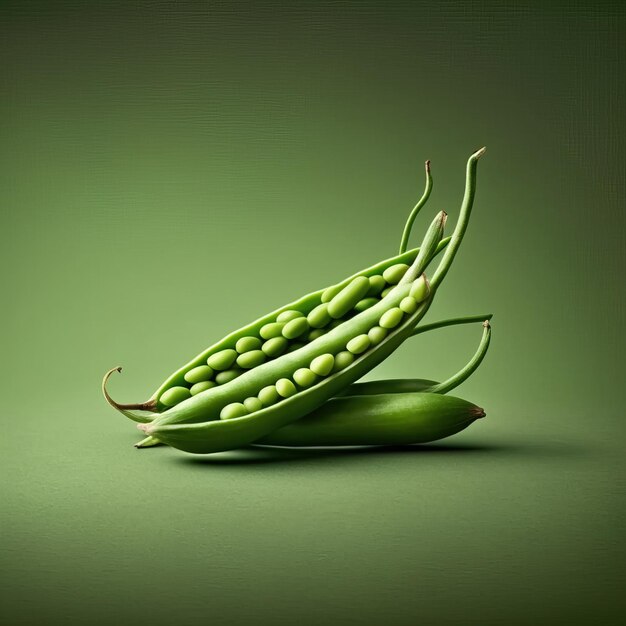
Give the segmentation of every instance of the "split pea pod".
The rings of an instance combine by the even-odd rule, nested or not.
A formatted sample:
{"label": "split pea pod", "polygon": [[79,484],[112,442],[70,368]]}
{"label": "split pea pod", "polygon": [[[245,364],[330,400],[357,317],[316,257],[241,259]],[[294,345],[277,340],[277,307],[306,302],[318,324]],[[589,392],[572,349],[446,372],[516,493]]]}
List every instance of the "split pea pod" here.
{"label": "split pea pod", "polygon": [[408,445],[430,442],[456,434],[464,429],[477,419],[485,416],[484,409],[454,396],[423,392],[406,392],[385,394],[348,396],[333,398],[302,419],[283,427],[256,441],[261,445],[299,447]]}
{"label": "split pea pod", "polygon": [[[388,291],[381,301],[295,351],[244,373],[236,380],[183,401],[180,405],[168,410],[148,424],[139,425],[145,432],[174,447],[193,453],[208,453],[226,450],[246,445],[310,413],[383,360],[411,335],[430,305],[436,290],[448,271],[464,235],[473,203],[477,160],[485,152],[482,148],[468,159],[465,193],[459,218],[448,249],[435,272],[435,288],[430,288],[421,273],[435,253],[445,218],[443,213],[429,228],[420,252],[397,286]],[[308,368],[322,380],[304,389],[298,389],[290,379],[295,371]],[[245,403],[249,397],[259,397],[264,408],[247,415]],[[413,297],[418,305],[407,312],[399,306],[406,297]],[[387,335],[373,343],[369,333],[376,328],[382,328]],[[333,371],[341,356],[342,367],[337,371]]]}

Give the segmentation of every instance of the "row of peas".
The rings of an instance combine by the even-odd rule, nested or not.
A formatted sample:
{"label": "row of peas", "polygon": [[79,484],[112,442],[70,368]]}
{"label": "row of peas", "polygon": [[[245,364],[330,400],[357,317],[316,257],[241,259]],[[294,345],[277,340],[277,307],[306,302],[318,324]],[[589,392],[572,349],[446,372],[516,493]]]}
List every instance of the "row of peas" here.
{"label": "row of peas", "polygon": [[316,384],[319,380],[351,365],[355,359],[365,353],[369,348],[378,344],[386,337],[389,332],[400,324],[404,316],[414,314],[419,304],[427,295],[428,288],[425,281],[419,280],[414,283],[408,296],[402,299],[398,307],[391,308],[381,315],[378,324],[365,333],[356,336],[346,343],[346,349],[334,355],[329,353],[317,356],[311,362],[308,368],[299,368],[292,375],[293,380],[281,377],[275,384],[262,388],[257,396],[247,398],[240,402],[229,403],[220,411],[220,419],[230,419],[244,416],[275,404],[294,395],[300,390],[304,390]]}
{"label": "row of peas", "polygon": [[320,303],[306,315],[300,311],[288,310],[281,312],[274,322],[267,323],[260,328],[258,336],[245,336],[239,339],[232,348],[223,349],[209,356],[205,365],[196,366],[184,374],[185,386],[174,386],[164,392],[158,400],[164,405],[171,407],[190,397],[233,380],[243,373],[281,355],[298,349],[321,336],[345,321],[351,316],[366,310],[388,294],[407,272],[408,265],[401,263],[389,267],[380,275],[355,277],[347,286],[335,285],[322,292]]}

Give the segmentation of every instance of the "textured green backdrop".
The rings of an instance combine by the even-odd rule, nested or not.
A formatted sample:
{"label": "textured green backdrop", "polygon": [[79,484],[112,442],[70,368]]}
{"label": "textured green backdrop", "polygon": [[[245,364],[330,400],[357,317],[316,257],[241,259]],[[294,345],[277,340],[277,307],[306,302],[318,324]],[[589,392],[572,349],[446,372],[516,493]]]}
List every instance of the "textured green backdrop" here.
{"label": "textured green backdrop", "polygon": [[[2,307],[2,618],[7,625],[141,624],[614,624],[624,597],[624,310],[624,185],[625,5],[605,2],[166,2],[37,2],[1,0],[2,93],[0,166]],[[407,212],[423,189],[423,160],[432,159],[435,189],[419,230],[442,208],[457,218],[467,155],[483,144],[489,149],[480,164],[477,201],[466,241],[428,319],[493,311],[493,347],[479,373],[457,393],[485,407],[489,417],[445,443],[407,451],[243,452],[195,458],[166,449],[134,450],[138,432],[104,403],[98,387],[104,370],[121,363],[126,369],[111,385],[120,400],[144,400],[164,377],[224,333],[310,290],[326,285],[395,252]],[[479,326],[437,331],[405,345],[369,377],[446,376],[467,359],[481,336]]]}

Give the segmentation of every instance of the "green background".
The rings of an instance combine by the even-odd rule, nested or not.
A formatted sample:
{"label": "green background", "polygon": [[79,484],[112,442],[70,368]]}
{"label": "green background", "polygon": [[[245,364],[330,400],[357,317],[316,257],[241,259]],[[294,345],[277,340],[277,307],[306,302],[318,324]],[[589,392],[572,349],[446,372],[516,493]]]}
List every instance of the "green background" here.
{"label": "green background", "polygon": [[[8,624],[528,624],[617,623],[623,604],[624,567],[624,185],[625,5],[598,2],[255,2],[33,2],[0,2],[2,89],[0,168],[2,305],[2,620]],[[272,309],[395,253],[407,213],[423,190],[423,160],[431,158],[435,188],[412,242],[439,209],[457,218],[468,154],[484,144],[489,150],[480,162],[477,200],[467,238],[427,320],[493,311],[493,346],[481,370],[457,392],[487,409],[488,417],[446,442],[405,450],[242,451],[197,458],[168,449],[134,450],[139,432],[103,402],[99,388],[103,371],[121,363],[125,372],[110,383],[113,396],[123,401],[145,400],[166,376],[220,336]],[[482,331],[479,325],[442,330],[406,343],[368,378],[415,376],[441,378],[455,371],[475,349]]]}

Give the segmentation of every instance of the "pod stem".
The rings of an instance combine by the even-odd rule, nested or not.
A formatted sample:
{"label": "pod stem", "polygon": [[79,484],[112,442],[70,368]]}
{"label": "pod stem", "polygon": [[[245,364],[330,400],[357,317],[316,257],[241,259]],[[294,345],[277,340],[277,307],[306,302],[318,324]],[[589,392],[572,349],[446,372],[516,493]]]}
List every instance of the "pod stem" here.
{"label": "pod stem", "polygon": [[399,254],[403,254],[407,250],[408,242],[414,221],[422,208],[426,203],[430,195],[433,185],[430,167],[430,162],[428,159],[425,163],[426,183],[423,195],[412,210],[407,219],[402,236],[399,250]]}
{"label": "pod stem", "polygon": [[111,369],[104,375],[102,383],[102,392],[107,402],[113,407],[131,419],[138,422],[148,422],[152,420],[152,417],[139,415],[131,411],[138,410],[153,412],[157,411],[157,404],[156,400],[152,399],[142,403],[121,404],[113,400],[109,394],[107,388],[107,384],[110,377],[114,372],[121,372],[123,367],[119,366]]}
{"label": "pod stem", "polygon": [[443,256],[431,280],[432,289],[435,291],[446,275],[452,263],[465,234],[472,208],[476,189],[476,178],[477,164],[479,159],[485,152],[487,148],[483,147],[470,156],[467,163],[466,172],[466,182],[464,196],[458,220],[450,243],[447,247]]}
{"label": "pod stem", "polygon": [[439,245],[442,240],[444,228],[447,218],[445,211],[440,211],[436,216],[430,225],[425,235],[417,256],[398,284],[405,284],[413,282],[422,274],[429,263],[439,250]]}
{"label": "pod stem", "polygon": [[491,336],[491,326],[488,320],[483,321],[483,334],[480,343],[476,352],[470,361],[460,370],[450,378],[438,384],[424,390],[426,392],[445,394],[458,386],[466,380],[477,370],[484,358],[488,350]]}
{"label": "pod stem", "polygon": [[485,315],[478,315],[447,319],[420,326],[415,329],[411,335],[411,337],[437,329],[449,326],[481,322],[492,320],[493,314],[487,314]]}
{"label": "pod stem", "polygon": [[155,437],[151,436],[148,436],[143,439],[135,444],[134,443],[134,447],[140,449],[152,447],[162,445],[162,442]]}

